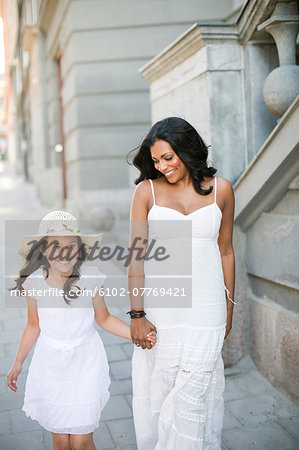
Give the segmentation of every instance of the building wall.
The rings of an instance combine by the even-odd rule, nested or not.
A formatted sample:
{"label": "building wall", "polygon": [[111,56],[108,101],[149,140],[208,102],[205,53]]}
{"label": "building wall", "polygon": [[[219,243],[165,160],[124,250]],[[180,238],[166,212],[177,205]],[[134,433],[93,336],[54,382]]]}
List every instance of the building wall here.
{"label": "building wall", "polygon": [[[175,56],[168,60],[171,50],[165,52],[157,62],[152,62],[156,72],[148,75],[145,67],[144,72],[145,78],[149,77],[152,109],[152,123],[171,115],[183,117],[194,125],[208,145],[210,145],[209,161],[218,169],[218,175],[228,178],[232,183],[236,181],[258,151],[261,145],[277,123],[275,116],[267,109],[262,97],[263,83],[266,76],[277,63],[276,49],[274,44],[250,45],[248,49],[241,46],[234,28],[228,31],[228,27],[207,26],[199,24],[197,35],[203,38],[196,44],[198,49],[189,56],[189,46],[185,48],[186,58],[179,54],[180,60],[175,64]],[[168,68],[170,61],[176,65],[170,70]],[[174,51],[177,44],[173,44]],[[195,34],[196,30],[189,32]]]}
{"label": "building wall", "polygon": [[270,211],[263,214],[251,228],[247,234],[247,252],[248,294],[250,321],[250,353],[259,370],[277,388],[299,403],[299,379],[298,375],[299,359],[298,353],[299,333],[299,282],[298,277],[299,257],[298,253],[299,243],[299,176],[290,185],[286,194],[280,202]]}
{"label": "building wall", "polygon": [[62,97],[63,101],[63,116],[67,173],[68,208],[82,216],[96,204],[107,204],[123,216],[128,215],[131,192],[131,183],[132,175],[124,157],[131,150],[138,145],[151,124],[148,86],[139,74],[138,69],[147,61],[197,20],[222,20],[236,7],[236,2],[228,1],[221,2],[188,0],[183,3],[179,1],[125,1],[121,0],[109,1],[63,1],[57,3],[56,11],[44,32],[47,64],[48,104],[48,123],[50,163],[34,178],[38,186],[46,180],[52,179],[56,182],[50,184],[51,193],[39,187],[40,197],[43,203],[49,204],[60,195],[57,186],[61,185],[58,161],[53,157],[55,144],[59,138],[59,127],[57,121],[57,76],[54,69],[57,54],[61,53],[61,71],[63,83]]}
{"label": "building wall", "polygon": [[[18,132],[17,107],[17,100],[18,96],[17,85],[17,74],[16,69],[18,65],[18,62],[14,60],[17,43],[18,15],[17,6],[16,2],[2,2],[1,11],[3,21],[5,56],[5,66],[7,86],[6,87],[7,111],[7,146],[10,159],[17,171],[19,166],[18,151]],[[10,69],[10,78],[7,77],[8,69]]]}
{"label": "building wall", "polygon": [[[236,25],[224,25],[199,23],[143,67],[142,74],[150,85],[153,122],[171,115],[182,116],[195,126],[207,143],[211,145],[209,159],[218,170],[217,174],[231,180],[236,192],[236,224],[234,228],[234,245],[236,261],[236,274],[235,297],[237,304],[234,310],[233,328],[224,344],[223,353],[225,365],[232,366],[248,352],[262,374],[278,389],[298,404],[298,398],[299,288],[298,270],[299,264],[299,177],[290,181],[298,171],[299,164],[298,143],[298,96],[279,120],[267,109],[263,97],[263,90],[266,77],[279,63],[275,43],[265,35],[249,35],[244,39],[244,31]],[[241,21],[246,29],[250,17],[252,5],[256,6],[256,23],[248,25],[254,34],[258,23],[268,18],[271,10],[264,11],[261,2],[252,0]]]}
{"label": "building wall", "polygon": [[[182,116],[196,128],[207,144],[211,146],[209,153],[209,161],[217,170],[217,176],[225,177],[233,183],[240,176],[247,164],[247,143],[245,109],[243,51],[232,29],[216,27],[207,27],[199,25],[198,29],[190,30],[190,38],[186,36],[186,47],[184,53],[181,46],[174,44],[173,49],[165,52],[161,57],[159,61],[153,62],[152,72],[144,68],[144,76],[151,79],[150,86],[153,122],[168,116]],[[248,350],[247,338],[248,334],[247,276],[246,265],[246,235],[237,227],[234,234],[234,244],[237,270],[235,294],[238,304],[234,309],[234,326],[224,347],[223,354],[225,365],[230,366],[236,363]],[[189,52],[193,45],[197,49],[189,56]],[[176,48],[178,48],[180,61],[177,62]],[[167,69],[173,63],[174,67],[170,70]]]}

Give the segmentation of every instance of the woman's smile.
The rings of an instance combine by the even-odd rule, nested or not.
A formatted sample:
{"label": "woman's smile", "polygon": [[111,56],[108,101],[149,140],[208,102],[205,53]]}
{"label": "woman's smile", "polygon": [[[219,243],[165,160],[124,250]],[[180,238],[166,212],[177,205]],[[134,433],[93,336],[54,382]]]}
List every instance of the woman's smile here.
{"label": "woman's smile", "polygon": [[174,151],[168,142],[161,140],[157,140],[154,145],[150,147],[151,156],[154,163],[155,168],[166,177],[169,182],[174,183],[178,181],[184,177],[188,172],[184,163],[183,162]]}
{"label": "woman's smile", "polygon": [[174,174],[175,170],[175,169],[172,170],[165,173],[163,174],[168,178],[170,177]]}

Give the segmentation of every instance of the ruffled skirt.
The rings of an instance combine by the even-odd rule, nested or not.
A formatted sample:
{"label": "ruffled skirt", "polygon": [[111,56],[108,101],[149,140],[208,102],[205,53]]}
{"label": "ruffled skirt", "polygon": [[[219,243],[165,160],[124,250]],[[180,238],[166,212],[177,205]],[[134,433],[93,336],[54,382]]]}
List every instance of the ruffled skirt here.
{"label": "ruffled skirt", "polygon": [[135,347],[133,358],[133,403],[134,419],[138,448],[140,450],[221,450],[221,434],[224,405],[223,401],[224,381],[224,369],[221,354],[225,331],[225,326],[210,328],[195,329],[180,327],[158,330],[158,343],[152,350],[145,350]]}
{"label": "ruffled skirt", "polygon": [[95,330],[91,330],[88,336],[81,342],[70,345],[70,341],[61,341],[53,340],[41,335],[37,342],[29,369],[25,390],[25,396],[23,410],[27,416],[39,422],[42,427],[51,432],[57,433],[80,434],[87,434],[92,432],[98,427],[101,413],[110,396],[108,389],[110,384],[109,368],[105,351],[101,338]]}

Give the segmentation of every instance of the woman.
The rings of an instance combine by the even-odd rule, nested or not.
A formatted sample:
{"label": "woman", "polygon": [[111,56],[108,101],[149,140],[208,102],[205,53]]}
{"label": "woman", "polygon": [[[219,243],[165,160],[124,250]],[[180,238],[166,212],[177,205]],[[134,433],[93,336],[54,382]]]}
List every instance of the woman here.
{"label": "woman", "polygon": [[[138,450],[179,450],[220,449],[223,412],[224,371],[221,353],[224,339],[228,336],[232,325],[235,268],[232,238],[234,215],[234,196],[231,184],[228,180],[213,176],[217,169],[207,166],[208,149],[195,129],[182,118],[171,117],[155,123],[143,141],[133,162],[140,172],[131,208],[131,240],[140,232],[145,237],[147,225],[156,220],[167,221],[192,221],[192,308],[146,308],[141,295],[137,298],[132,296],[131,333],[135,346],[133,358],[133,407]],[[143,280],[136,262],[129,267],[129,286],[142,286]],[[151,347],[146,342],[146,335],[156,328],[158,340],[156,347],[150,351],[142,349]]]}

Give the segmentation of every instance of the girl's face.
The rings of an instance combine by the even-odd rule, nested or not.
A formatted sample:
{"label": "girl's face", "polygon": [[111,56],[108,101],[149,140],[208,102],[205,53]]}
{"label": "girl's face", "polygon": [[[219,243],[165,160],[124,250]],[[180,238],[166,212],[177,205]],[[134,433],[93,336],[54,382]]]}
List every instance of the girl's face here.
{"label": "girl's face", "polygon": [[151,156],[154,163],[156,169],[162,173],[170,183],[175,183],[185,177],[189,172],[185,165],[182,161],[174,151],[168,142],[161,140],[157,140],[154,145],[150,147]]}
{"label": "girl's face", "polygon": [[73,268],[77,261],[78,257],[78,244],[76,236],[68,236],[58,237],[52,236],[48,237],[48,241],[47,248],[44,253],[50,265],[50,268],[53,272],[63,274],[61,275],[66,275],[72,272]]}

